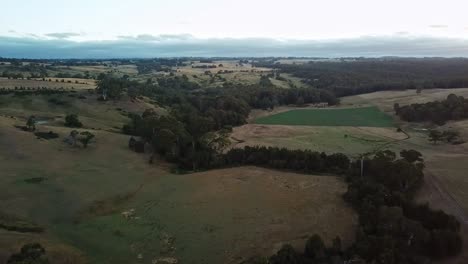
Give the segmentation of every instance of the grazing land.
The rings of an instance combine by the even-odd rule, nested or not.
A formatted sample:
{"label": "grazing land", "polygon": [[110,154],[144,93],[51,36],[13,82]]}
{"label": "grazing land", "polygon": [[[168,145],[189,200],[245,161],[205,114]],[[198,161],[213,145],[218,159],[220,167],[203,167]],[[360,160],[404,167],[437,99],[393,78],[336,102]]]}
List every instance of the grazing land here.
{"label": "grazing land", "polygon": [[358,107],[364,105],[374,105],[385,112],[394,114],[393,105],[398,102],[401,105],[407,105],[417,103],[424,103],[432,101],[446,99],[449,94],[453,93],[460,96],[468,97],[468,88],[459,88],[455,89],[424,89],[420,94],[416,93],[416,90],[390,91],[381,91],[377,92],[344,97],[340,100],[343,106],[351,106]]}
{"label": "grazing land", "polygon": [[[188,174],[177,174],[175,163],[167,163],[161,153],[152,154],[150,143],[143,147],[143,155],[129,150],[129,135],[122,134],[124,125],[149,123],[152,136],[159,135],[154,129],[171,122],[181,124],[157,132],[175,131],[184,140],[185,132],[200,136],[190,121],[197,118],[197,125],[209,119],[217,121],[218,129],[233,130],[227,137],[231,142],[229,149],[258,145],[332,153],[343,153],[352,159],[384,149],[398,152],[404,149],[415,149],[422,153],[426,162],[426,182],[416,199],[454,214],[463,224],[467,224],[468,184],[466,179],[468,144],[451,145],[444,142],[433,144],[428,141],[428,131],[433,125],[402,122],[393,113],[393,103],[402,105],[444,99],[451,93],[468,96],[468,89],[430,89],[417,94],[415,90],[378,92],[342,98],[341,105],[328,108],[292,107],[296,99],[284,103],[285,94],[296,92],[295,88],[313,88],[293,73],[278,73],[275,68],[256,66],[251,61],[228,59],[208,62],[186,61],[182,64],[161,65],[159,60],[138,62],[122,61],[95,62],[85,65],[74,62],[56,62],[37,68],[53,75],[66,74],[84,78],[36,77],[38,73],[35,68],[22,74],[28,78],[1,78],[0,86],[14,91],[0,95],[0,166],[2,170],[0,200],[0,262],[5,262],[9,256],[27,242],[38,242],[46,248],[52,263],[199,263],[239,263],[252,255],[271,256],[286,242],[302,251],[306,239],[317,232],[328,245],[336,236],[341,237],[344,248],[352,244],[359,220],[356,213],[342,198],[348,187],[341,176],[305,175],[250,166],[209,170]],[[95,136],[87,148],[73,147],[63,141],[75,130],[79,132],[91,131]],[[114,80],[118,84],[109,88],[120,88],[113,98],[106,100],[95,89],[100,77]],[[205,136],[192,143],[190,137],[185,137],[191,149],[206,142],[223,142],[223,138],[202,129]],[[37,87],[64,90],[59,93],[15,94],[15,87]],[[439,129],[457,129],[462,137],[468,138],[468,121],[451,121]],[[223,87],[229,83],[252,85],[253,89],[238,95]],[[82,128],[64,127],[68,114],[78,114]],[[265,105],[275,105],[283,98],[282,105],[270,111],[260,110],[257,101],[266,101]],[[37,120],[35,133],[22,129],[32,115]],[[284,59],[280,62],[291,65],[307,64],[307,59]],[[10,73],[17,72],[29,64],[18,65]],[[180,142],[166,133],[168,143]],[[196,112],[196,116],[176,116],[181,113]],[[175,149],[170,146],[162,151],[166,155]],[[165,88],[172,83],[173,92]],[[200,86],[186,85],[193,81]],[[2,66],[9,71],[10,63]],[[49,134],[59,137],[47,138]]]}
{"label": "grazing land", "polygon": [[353,156],[365,153],[371,152],[383,146],[388,146],[397,141],[404,140],[407,136],[403,133],[397,132],[395,128],[336,126],[295,126],[273,125],[249,124],[234,128],[231,138],[234,147],[253,146],[258,145],[283,147],[291,149],[309,149],[322,152],[329,153],[341,152]]}
{"label": "grazing land", "polygon": [[[10,241],[10,245],[0,251],[0,258],[7,256],[12,248],[18,247],[25,241],[35,240],[44,241],[45,246],[51,246],[54,260],[61,259],[64,255],[85,256],[93,263],[109,263],[115,261],[130,263],[150,263],[158,258],[172,257],[184,262],[202,263],[208,260],[220,263],[237,263],[242,256],[254,254],[272,254],[286,241],[302,247],[307,233],[320,233],[328,242],[338,234],[346,245],[352,241],[357,218],[340,196],[346,191],[346,184],[337,177],[311,176],[287,173],[252,167],[217,170],[187,175],[175,175],[168,172],[165,164],[161,163],[151,166],[140,156],[127,150],[125,136],[105,131],[96,131],[97,143],[85,149],[72,149],[59,140],[39,140],[31,134],[12,127],[19,121],[1,116],[0,162],[3,173],[0,184],[8,188],[2,193],[1,208],[6,213],[26,219],[34,219],[35,223],[45,228],[45,233],[0,236],[0,244],[6,243],[3,239]],[[52,126],[41,126],[39,130],[54,130],[63,138],[70,129]],[[29,183],[25,180],[33,177],[43,177],[47,179],[39,183]],[[84,257],[72,259],[68,263],[84,263]],[[126,218],[122,212],[131,212],[131,216]],[[30,195],[36,197],[33,204],[29,199]]]}
{"label": "grazing land", "polygon": [[284,125],[295,125],[318,126],[343,126],[376,127],[390,127],[393,125],[392,118],[383,113],[374,107],[365,107],[361,108],[349,108],[327,109],[298,109],[285,112],[257,119],[254,123],[261,124]]}

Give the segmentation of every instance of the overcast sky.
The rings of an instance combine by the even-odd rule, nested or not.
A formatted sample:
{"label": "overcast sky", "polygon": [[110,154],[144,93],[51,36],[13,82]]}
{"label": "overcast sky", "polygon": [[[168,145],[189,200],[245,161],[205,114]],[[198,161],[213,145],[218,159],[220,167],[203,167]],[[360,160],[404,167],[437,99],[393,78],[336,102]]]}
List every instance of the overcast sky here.
{"label": "overcast sky", "polygon": [[[177,56],[178,52],[183,56],[237,56],[244,50],[248,56],[280,55],[285,56],[352,56],[356,55],[373,56],[381,55],[450,56],[468,56],[468,1],[458,0],[308,0],[289,0],[285,1],[263,0],[239,0],[233,1],[211,0],[85,0],[76,1],[53,0],[16,0],[3,2],[0,20],[0,56],[49,57],[86,57]],[[132,47],[145,50],[134,51]],[[187,54],[187,49],[191,50],[193,54]]]}

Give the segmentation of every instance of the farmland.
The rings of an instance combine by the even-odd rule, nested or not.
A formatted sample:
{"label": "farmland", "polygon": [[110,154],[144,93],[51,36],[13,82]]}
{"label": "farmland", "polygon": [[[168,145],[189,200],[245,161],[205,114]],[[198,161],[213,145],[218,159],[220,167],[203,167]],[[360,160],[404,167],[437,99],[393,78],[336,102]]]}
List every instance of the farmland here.
{"label": "farmland", "polygon": [[[125,95],[117,100],[97,101],[96,80],[89,79],[58,78],[50,77],[51,81],[39,79],[2,79],[2,86],[15,91],[15,87],[45,87],[52,90],[64,88],[64,93],[56,94],[0,95],[0,166],[2,170],[1,184],[0,218],[12,226],[38,226],[46,231],[39,233],[21,233],[0,229],[0,263],[27,242],[40,242],[47,250],[47,254],[52,263],[151,263],[164,259],[176,260],[182,263],[237,263],[252,255],[268,256],[274,253],[285,243],[290,243],[301,250],[310,233],[318,233],[329,243],[337,236],[341,237],[344,246],[352,243],[358,215],[341,199],[347,187],[343,179],[333,176],[316,176],[282,172],[255,167],[242,167],[187,174],[175,174],[170,171],[173,165],[159,159],[152,165],[148,165],[148,154],[140,155],[128,150],[128,136],[121,135],[121,127],[129,122],[129,113],[141,113],[149,108],[163,115],[168,112],[147,97],[131,98]],[[96,137],[87,149],[74,148],[63,142],[72,129],[64,127],[65,114],[77,113],[84,126],[77,131],[91,131]],[[36,125],[39,132],[54,131],[60,138],[50,140],[40,139],[30,132],[23,131],[14,126],[23,126],[32,114],[41,122]],[[107,71],[108,66],[55,67],[59,72],[82,73],[89,71],[94,74]],[[239,72],[238,77],[230,76],[244,83],[257,83],[261,72]],[[145,78],[132,72],[133,67],[128,67],[127,73],[134,79]],[[117,67],[118,71],[110,74],[123,75],[124,67]],[[199,82],[209,82],[208,76],[200,76]],[[189,73],[175,72],[176,77]],[[161,77],[160,73],[155,73],[152,78]],[[227,67],[236,67],[224,61]],[[201,69],[186,68],[197,72]],[[75,81],[83,83],[80,87]],[[131,217],[125,216],[130,211]]]}
{"label": "farmland", "polygon": [[[401,91],[381,92],[342,98],[341,105],[318,108],[313,104],[301,108],[293,103],[285,103],[271,110],[256,109],[241,98],[246,95],[222,94],[225,83],[257,85],[268,73],[270,83],[258,88],[260,95],[272,85],[276,90],[267,91],[295,92],[294,87],[310,87],[297,77],[247,63],[240,64],[238,60],[220,60],[209,63],[195,62],[140,74],[136,65],[106,63],[84,66],[49,66],[59,73],[98,75],[103,72],[127,85],[118,95],[103,101],[95,90],[97,80],[80,78],[39,78],[1,79],[0,83],[14,92],[0,95],[0,164],[3,174],[1,178],[0,223],[9,228],[0,230],[0,263],[27,242],[41,242],[53,263],[168,263],[175,261],[182,263],[239,263],[252,255],[271,256],[286,242],[301,251],[308,236],[318,233],[328,245],[338,235],[345,248],[353,243],[358,222],[358,215],[342,198],[348,186],[336,171],[322,171],[308,175],[251,166],[230,167],[224,166],[195,169],[189,161],[182,170],[178,164],[163,157],[171,151],[155,152],[153,143],[145,144],[141,155],[129,149],[129,137],[121,127],[128,125],[131,134],[142,130],[135,126],[149,119],[152,126],[175,122],[162,117],[172,116],[189,123],[192,118],[199,124],[212,125],[207,119],[219,121],[219,127],[228,131],[225,151],[246,146],[282,147],[292,150],[309,150],[321,157],[325,154],[342,153],[352,159],[384,149],[398,152],[404,149],[414,149],[424,153],[428,183],[437,183],[436,187],[423,189],[417,196],[418,201],[429,201],[437,208],[442,208],[462,219],[467,199],[464,180],[466,145],[430,144],[427,138],[426,124],[412,124],[399,121],[393,113],[393,104],[427,101],[442,98],[451,92],[468,94],[467,89],[447,90]],[[174,131],[181,135],[172,141],[169,133],[168,143],[182,141],[190,148],[168,149],[189,151],[207,140],[225,142],[208,132],[196,142],[185,133],[198,133],[192,125]],[[87,148],[73,147],[64,142],[75,129],[79,132],[91,132],[96,136]],[[56,132],[59,138],[47,140],[21,128],[33,114],[38,121],[37,132]],[[14,94],[15,87],[36,87],[64,90],[56,94]],[[67,114],[77,114],[84,127],[78,128],[64,127]],[[433,201],[434,193],[443,190],[455,203],[455,209],[447,207],[448,202]],[[459,129],[462,135],[468,134],[467,121],[456,121],[445,126]],[[164,95],[163,81],[174,81],[174,97]],[[195,89],[187,88],[182,80],[199,83]],[[196,112],[209,118],[187,115],[185,120],[179,115]],[[144,88],[141,94],[131,95],[130,88]],[[286,93],[274,93],[269,104]],[[230,127],[222,125],[227,118],[236,124]],[[16,232],[15,229],[38,230],[45,232]],[[153,136],[165,131],[149,130]],[[189,103],[183,109],[177,102]],[[216,68],[204,68],[203,65],[216,65]]]}
{"label": "farmland", "polygon": [[391,127],[393,122],[391,118],[374,107],[365,107],[363,108],[349,108],[327,109],[298,109],[285,112],[257,119],[254,123],[258,124],[285,125],[295,125],[318,126],[347,126],[370,127]]}
{"label": "farmland", "polygon": [[248,124],[243,126],[234,128],[231,138],[235,147],[252,146],[258,145],[283,147],[291,149],[309,149],[328,153],[341,152],[354,156],[363,153],[371,152],[384,145],[391,146],[393,142],[406,139],[406,135],[402,133],[398,133],[395,128],[383,128],[340,126],[298,126],[268,125]]}
{"label": "farmland", "polygon": [[[202,263],[208,259],[226,263],[236,263],[243,255],[258,254],[271,254],[285,241],[302,246],[305,232],[317,232],[329,241],[338,234],[346,244],[353,239],[353,228],[357,220],[352,210],[345,205],[341,197],[346,188],[344,182],[337,177],[310,176],[279,172],[252,167],[210,171],[189,175],[175,175],[168,172],[163,162],[149,167],[143,158],[125,149],[127,137],[104,131],[96,131],[97,143],[88,149],[71,149],[59,140],[46,141],[37,139],[28,132],[20,132],[12,125],[18,123],[14,119],[1,117],[1,163],[3,174],[1,185],[9,188],[2,193],[1,209],[23,219],[31,219],[48,231],[43,234],[4,235],[0,241],[1,245],[6,238],[10,243],[0,255],[7,254],[9,248],[17,248],[21,242],[39,239],[50,247],[55,260],[72,255],[80,257],[69,259],[67,263],[83,263],[82,255],[93,263],[110,263],[114,261],[139,262],[150,263],[155,259],[163,257],[174,257],[180,260]],[[58,132],[63,138],[69,129],[52,126],[40,126],[41,130]],[[25,180],[33,177],[43,177],[47,179],[40,183],[26,183]],[[132,210],[136,213],[131,219],[125,219],[120,213]],[[35,196],[35,202],[31,203],[25,196]],[[263,193],[260,200],[257,193]],[[29,167],[24,168],[25,161]]]}

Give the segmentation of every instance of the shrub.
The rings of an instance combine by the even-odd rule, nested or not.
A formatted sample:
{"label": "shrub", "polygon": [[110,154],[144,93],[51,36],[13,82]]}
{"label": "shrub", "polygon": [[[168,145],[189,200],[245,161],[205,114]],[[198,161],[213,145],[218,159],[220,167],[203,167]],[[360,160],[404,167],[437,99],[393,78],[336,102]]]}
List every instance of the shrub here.
{"label": "shrub", "polygon": [[65,126],[70,127],[76,127],[78,128],[83,126],[83,125],[79,120],[77,115],[75,114],[70,114],[65,117]]}

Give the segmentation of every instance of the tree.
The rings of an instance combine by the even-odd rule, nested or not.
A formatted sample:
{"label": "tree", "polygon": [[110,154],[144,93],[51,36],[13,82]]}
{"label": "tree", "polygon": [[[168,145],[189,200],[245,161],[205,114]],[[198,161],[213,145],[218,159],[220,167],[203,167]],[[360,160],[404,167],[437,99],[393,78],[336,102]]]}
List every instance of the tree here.
{"label": "tree", "polygon": [[65,126],[70,127],[74,127],[78,128],[83,126],[83,125],[79,120],[77,115],[75,114],[68,114],[70,115],[66,115],[65,120]]}
{"label": "tree", "polygon": [[217,154],[221,154],[226,147],[230,144],[229,136],[229,132],[227,129],[223,129],[217,132],[209,132],[204,135],[201,139],[202,143],[207,147],[214,151]]}
{"label": "tree", "polygon": [[29,117],[26,123],[27,128],[31,131],[35,131],[36,127],[36,117],[33,115]]}
{"label": "tree", "polygon": [[282,247],[275,255],[271,256],[268,263],[273,264],[299,264],[303,263],[301,256],[297,253],[291,245],[285,244],[287,245],[282,246]]}
{"label": "tree", "polygon": [[449,143],[450,143],[454,142],[459,136],[459,133],[457,131],[451,130],[447,130],[442,133],[442,137]]}
{"label": "tree", "polygon": [[430,130],[429,135],[429,140],[435,144],[443,138],[443,136],[442,132],[441,132],[437,130]]}
{"label": "tree", "polygon": [[341,253],[342,249],[342,245],[341,238],[338,236],[333,239],[332,244],[331,253],[335,255],[337,255]]}
{"label": "tree", "polygon": [[423,161],[421,153],[415,150],[403,150],[400,152],[400,156],[406,160],[411,163],[413,163],[417,161],[421,162],[422,161]]}
{"label": "tree", "polygon": [[202,116],[194,113],[190,113],[188,117],[187,123],[186,124],[186,128],[192,138],[192,161],[193,165],[192,168],[194,171],[197,170],[197,165],[198,163],[196,157],[197,144],[203,135],[204,135],[212,129],[214,123],[212,119],[207,117]]}
{"label": "tree", "polygon": [[323,241],[319,235],[315,234],[307,240],[304,252],[305,256],[309,257],[309,258],[317,260],[321,260],[325,258],[325,246]]}
{"label": "tree", "polygon": [[76,130],[72,130],[69,135],[70,141],[71,141],[70,143],[74,146],[76,146],[77,136],[78,138],[79,132]]}
{"label": "tree", "polygon": [[78,139],[82,144],[84,148],[87,148],[87,146],[91,140],[95,137],[95,135],[87,131],[85,131],[80,133],[80,137]]}

